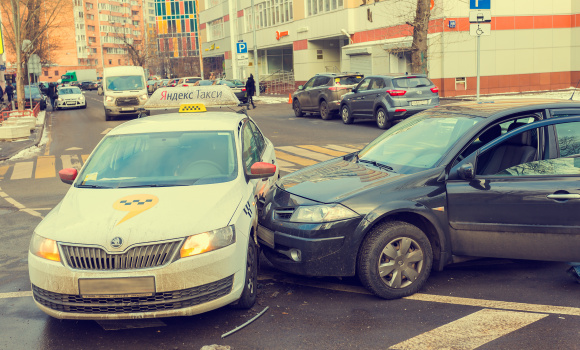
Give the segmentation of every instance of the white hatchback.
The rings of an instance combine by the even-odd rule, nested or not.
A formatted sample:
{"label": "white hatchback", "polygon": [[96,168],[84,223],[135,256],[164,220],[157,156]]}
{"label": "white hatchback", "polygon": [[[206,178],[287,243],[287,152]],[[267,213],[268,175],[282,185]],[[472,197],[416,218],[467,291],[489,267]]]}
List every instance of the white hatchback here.
{"label": "white hatchback", "polygon": [[70,108],[86,108],[86,100],[84,95],[80,88],[72,86],[62,87],[58,90],[58,97],[55,102],[57,109]]}
{"label": "white hatchback", "polygon": [[[258,254],[256,235],[258,202],[269,190],[278,176],[273,144],[264,136],[251,118],[244,114],[229,112],[207,112],[203,113],[175,113],[137,119],[116,127],[100,142],[79,172],[75,169],[62,169],[59,174],[63,182],[73,184],[64,198],[35,229],[28,254],[29,272],[35,302],[41,310],[54,317],[65,319],[114,319],[151,318],[193,315],[231,304],[241,308],[253,307],[256,297]],[[194,106],[183,110],[200,109]]]}

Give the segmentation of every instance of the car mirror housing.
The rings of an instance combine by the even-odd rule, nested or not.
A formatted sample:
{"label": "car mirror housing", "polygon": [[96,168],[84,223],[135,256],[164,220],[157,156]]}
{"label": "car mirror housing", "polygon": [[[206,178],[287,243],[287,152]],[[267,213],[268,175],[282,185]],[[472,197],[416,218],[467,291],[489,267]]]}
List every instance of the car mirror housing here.
{"label": "car mirror housing", "polygon": [[298,90],[303,90],[304,88],[304,86],[303,85],[299,85],[298,88]]}
{"label": "car mirror housing", "polygon": [[461,165],[458,170],[458,175],[461,179],[466,180],[470,180],[474,178],[475,174],[474,167],[472,163],[466,163],[462,165]]}
{"label": "car mirror housing", "polygon": [[78,173],[77,169],[71,168],[66,168],[59,171],[59,176],[62,182],[68,184],[72,184],[76,178],[78,174]]}
{"label": "car mirror housing", "polygon": [[276,165],[270,163],[262,162],[256,162],[251,166],[250,173],[246,175],[250,179],[266,178],[270,177],[274,175],[276,171]]}

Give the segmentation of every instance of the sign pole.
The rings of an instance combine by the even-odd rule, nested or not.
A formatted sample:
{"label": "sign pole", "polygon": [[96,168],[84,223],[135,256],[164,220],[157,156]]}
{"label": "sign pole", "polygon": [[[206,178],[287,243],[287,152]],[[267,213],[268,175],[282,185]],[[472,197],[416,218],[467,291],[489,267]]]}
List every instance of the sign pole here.
{"label": "sign pole", "polygon": [[253,42],[254,60],[253,60],[255,76],[255,94],[256,96],[260,96],[260,83],[258,59],[257,43],[256,34],[256,18],[254,0],[251,0],[252,15],[253,27],[252,25],[253,31]]}
{"label": "sign pole", "polygon": [[480,100],[480,43],[481,35],[477,35],[477,102],[481,101]]}

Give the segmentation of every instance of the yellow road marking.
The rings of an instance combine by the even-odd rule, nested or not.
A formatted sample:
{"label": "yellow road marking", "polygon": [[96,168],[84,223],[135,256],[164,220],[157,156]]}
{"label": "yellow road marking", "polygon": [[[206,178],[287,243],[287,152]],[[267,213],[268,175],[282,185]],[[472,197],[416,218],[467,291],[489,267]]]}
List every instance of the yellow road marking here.
{"label": "yellow road marking", "polygon": [[36,167],[35,178],[44,178],[55,177],[55,156],[39,156],[37,159],[37,163]]}
{"label": "yellow road marking", "polygon": [[81,158],[83,162],[84,164],[89,156],[88,154],[83,154],[85,155],[81,155]]}
{"label": "yellow road marking", "polygon": [[33,295],[32,291],[21,291],[19,292],[14,292],[0,293],[0,299],[12,298],[19,297],[29,297]]}
{"label": "yellow road marking", "polygon": [[20,162],[15,164],[13,170],[11,178],[11,180],[26,179],[30,178],[32,174],[33,166],[33,162],[29,161],[27,162]]}
{"label": "yellow road marking", "polygon": [[316,160],[319,161],[324,161],[332,159],[333,158],[327,155],[315,152],[310,151],[305,149],[293,146],[279,146],[281,147],[277,147],[277,149],[297,155],[303,157]]}
{"label": "yellow road marking", "polygon": [[314,145],[301,145],[297,147],[299,147],[311,150],[316,152],[325,154],[337,157],[342,156],[348,153],[342,152],[341,152],[329,149]]}
{"label": "yellow road marking", "polygon": [[4,167],[0,167],[0,181],[2,178],[3,180],[6,173],[10,167],[11,166],[2,166]]}
{"label": "yellow road marking", "polygon": [[276,150],[275,152],[277,158],[291,162],[305,166],[313,165],[317,163],[316,161],[309,159],[296,156],[280,151]]}
{"label": "yellow road marking", "polygon": [[397,344],[388,349],[418,350],[429,349],[475,349],[500,337],[524,327],[548,316],[547,314],[541,314],[499,310],[493,310],[485,309],[476,312],[432,330]]}

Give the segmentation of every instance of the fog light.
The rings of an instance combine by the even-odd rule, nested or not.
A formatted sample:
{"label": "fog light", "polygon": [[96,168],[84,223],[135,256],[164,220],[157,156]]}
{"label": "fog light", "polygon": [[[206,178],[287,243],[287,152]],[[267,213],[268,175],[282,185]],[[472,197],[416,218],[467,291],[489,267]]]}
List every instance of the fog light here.
{"label": "fog light", "polygon": [[297,249],[291,249],[290,251],[290,255],[291,259],[295,261],[296,262],[300,262],[301,260],[301,251]]}

